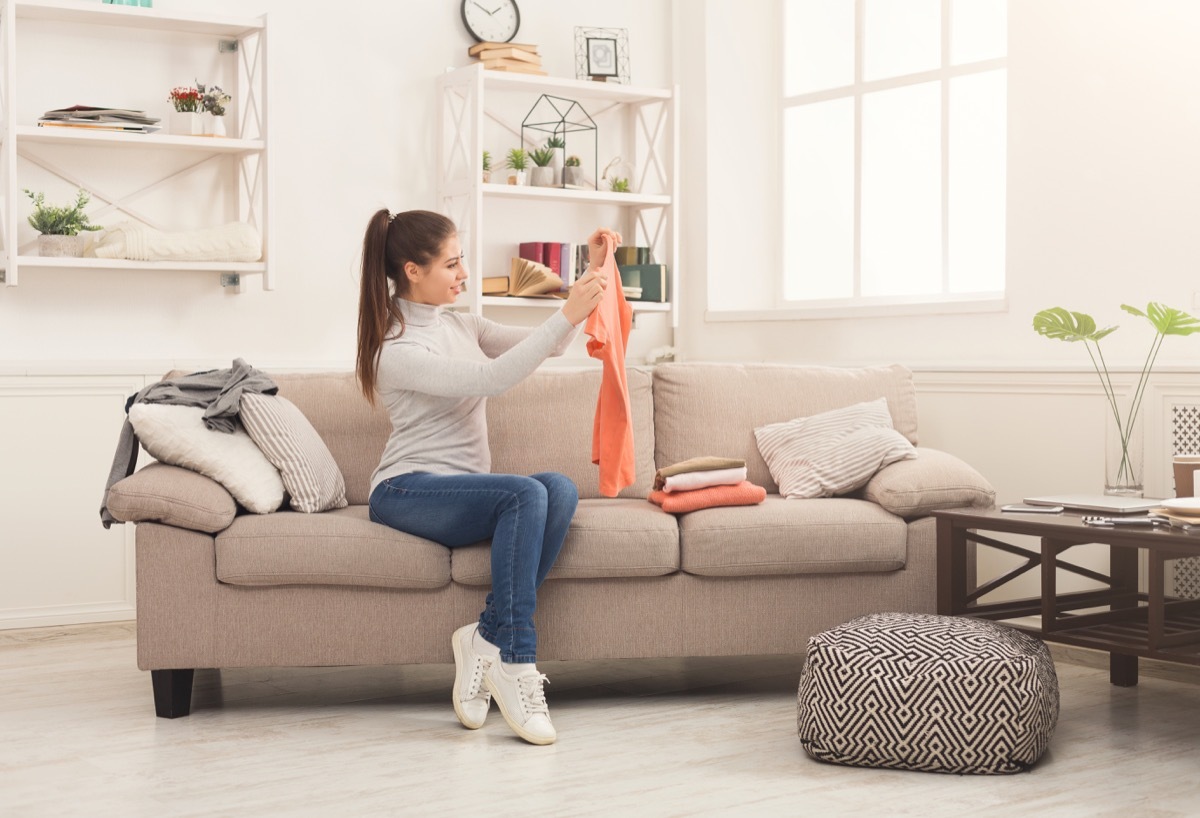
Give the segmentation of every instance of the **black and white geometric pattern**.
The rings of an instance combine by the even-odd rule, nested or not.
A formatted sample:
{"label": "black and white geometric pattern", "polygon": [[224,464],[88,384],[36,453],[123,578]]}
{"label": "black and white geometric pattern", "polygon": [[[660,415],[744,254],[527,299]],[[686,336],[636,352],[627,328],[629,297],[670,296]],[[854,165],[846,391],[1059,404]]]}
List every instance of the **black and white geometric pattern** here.
{"label": "black and white geometric pattern", "polygon": [[[1200,454],[1200,405],[1173,404],[1172,409],[1173,455],[1191,455]],[[1173,561],[1173,596],[1192,599],[1200,598],[1200,558],[1187,558]]]}
{"label": "black and white geometric pattern", "polygon": [[1006,774],[1028,769],[1047,749],[1059,716],[1059,691],[1052,658],[1042,641],[1004,625],[974,619],[907,613],[883,613],[860,617],[811,638],[798,692],[798,731],[803,749],[816,760],[846,765],[953,773]]}

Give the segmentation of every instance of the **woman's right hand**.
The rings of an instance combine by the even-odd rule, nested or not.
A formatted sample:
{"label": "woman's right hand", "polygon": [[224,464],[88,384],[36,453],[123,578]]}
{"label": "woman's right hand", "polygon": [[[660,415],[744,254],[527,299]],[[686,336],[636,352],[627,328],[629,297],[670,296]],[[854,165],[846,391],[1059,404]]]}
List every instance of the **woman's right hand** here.
{"label": "woman's right hand", "polygon": [[591,269],[570,287],[568,297],[562,309],[563,314],[571,324],[577,325],[587,318],[601,301],[608,283],[598,270]]}

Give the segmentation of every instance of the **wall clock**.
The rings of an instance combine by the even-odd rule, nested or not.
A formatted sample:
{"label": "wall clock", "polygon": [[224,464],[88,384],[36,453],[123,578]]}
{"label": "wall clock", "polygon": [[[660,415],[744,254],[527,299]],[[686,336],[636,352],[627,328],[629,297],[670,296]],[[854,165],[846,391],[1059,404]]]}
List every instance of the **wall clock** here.
{"label": "wall clock", "polygon": [[520,26],[520,14],[515,0],[463,0],[461,9],[462,20],[468,32],[477,42],[510,42],[515,36]]}

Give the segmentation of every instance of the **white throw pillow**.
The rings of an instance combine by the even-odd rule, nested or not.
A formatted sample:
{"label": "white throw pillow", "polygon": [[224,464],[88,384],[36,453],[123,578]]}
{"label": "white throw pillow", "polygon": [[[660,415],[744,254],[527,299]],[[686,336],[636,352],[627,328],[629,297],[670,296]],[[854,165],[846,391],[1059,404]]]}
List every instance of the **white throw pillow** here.
{"label": "white throw pillow", "polygon": [[243,394],[240,403],[240,417],[249,435],[266,457],[279,471],[290,498],[290,507],[298,511],[312,513],[345,507],[347,503],[344,479],[329,449],[305,415],[288,399],[277,396]]}
{"label": "white throw pillow", "polygon": [[782,495],[790,499],[827,497],[845,493],[865,485],[880,468],[896,461],[915,458],[916,451],[906,438],[894,429],[885,397],[782,423],[768,425],[754,429],[759,450]]}
{"label": "white throw pillow", "polygon": [[129,409],[129,418],[141,444],[149,454],[161,462],[194,470],[222,484],[242,506],[255,513],[269,513],[279,508],[283,500],[284,486],[279,473],[244,430],[237,428],[232,434],[209,430],[203,420],[204,408],[170,404],[136,403]]}

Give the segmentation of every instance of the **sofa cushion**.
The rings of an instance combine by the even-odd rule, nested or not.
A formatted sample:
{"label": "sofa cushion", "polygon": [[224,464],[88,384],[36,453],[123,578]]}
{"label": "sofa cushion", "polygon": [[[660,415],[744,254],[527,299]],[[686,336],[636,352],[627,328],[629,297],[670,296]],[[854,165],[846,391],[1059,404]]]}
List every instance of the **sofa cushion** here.
{"label": "sofa cushion", "polygon": [[[584,499],[580,501],[563,547],[547,579],[573,579],[664,576],[675,572],[679,569],[679,533],[676,518],[644,500],[618,499]],[[451,550],[451,570],[454,581],[468,585],[488,585],[491,581],[489,544],[479,544]]]}
{"label": "sofa cushion", "polygon": [[224,487],[212,479],[192,470],[160,463],[152,463],[114,484],[109,491],[108,508],[115,519],[124,523],[154,522],[213,534],[227,527],[234,519],[237,509],[234,499]]}
{"label": "sofa cushion", "polygon": [[779,494],[790,499],[829,497],[847,493],[863,486],[882,467],[899,460],[915,458],[917,452],[910,442],[893,429],[885,398],[878,398],[810,416],[756,428],[754,432],[760,452],[779,488]]}
{"label": "sofa cushion", "polygon": [[448,548],[370,521],[367,506],[354,506],[316,514],[283,511],[263,516],[242,515],[216,537],[216,568],[219,581],[236,585],[270,585],[303,584],[372,586],[394,588],[434,588],[446,585],[450,579],[450,557]]}
{"label": "sofa cushion", "polygon": [[656,366],[653,373],[654,439],[656,467],[664,467],[701,455],[741,458],[747,461],[747,479],[775,494],[779,490],[759,452],[753,430],[761,426],[816,414],[853,403],[886,397],[894,428],[912,443],[917,444],[917,414],[915,390],[910,371],[900,365],[846,369],[827,367],[763,364],[737,364],[672,363]]}
{"label": "sofa cushion", "polygon": [[899,516],[909,518],[924,516],[933,510],[964,507],[989,508],[994,505],[995,489],[979,472],[955,456],[935,449],[918,448],[916,460],[902,461],[886,466],[874,475],[864,488],[864,498]]}
{"label": "sofa cushion", "polygon": [[275,395],[244,394],[240,402],[240,417],[248,433],[267,458],[279,471],[290,498],[290,507],[296,511],[314,513],[347,506],[343,476],[328,449],[315,429],[300,410],[286,398]]}
{"label": "sofa cushion", "polygon": [[[593,426],[602,371],[595,369],[538,371],[504,394],[489,399],[487,406],[488,429],[493,473],[530,474],[551,470],[561,472],[574,481],[582,498],[599,498],[599,471],[591,459]],[[636,466],[635,482],[621,491],[617,497],[645,499],[651,489],[656,468],[654,464],[654,438],[651,375],[644,370],[628,369],[627,374],[633,425]]]}
{"label": "sofa cushion", "polygon": [[757,575],[871,572],[897,571],[905,566],[908,530],[905,522],[871,502],[846,498],[790,500],[769,494],[762,504],[750,507],[715,508],[692,512],[680,518],[680,566],[686,573],[707,576],[753,576]]}
{"label": "sofa cushion", "polygon": [[141,445],[152,456],[161,462],[194,470],[220,483],[243,506],[253,512],[262,514],[274,511],[283,503],[284,486],[278,471],[266,458],[246,432],[239,426],[232,432],[213,431],[205,425],[203,408],[178,404],[136,403],[129,408],[128,417]]}

